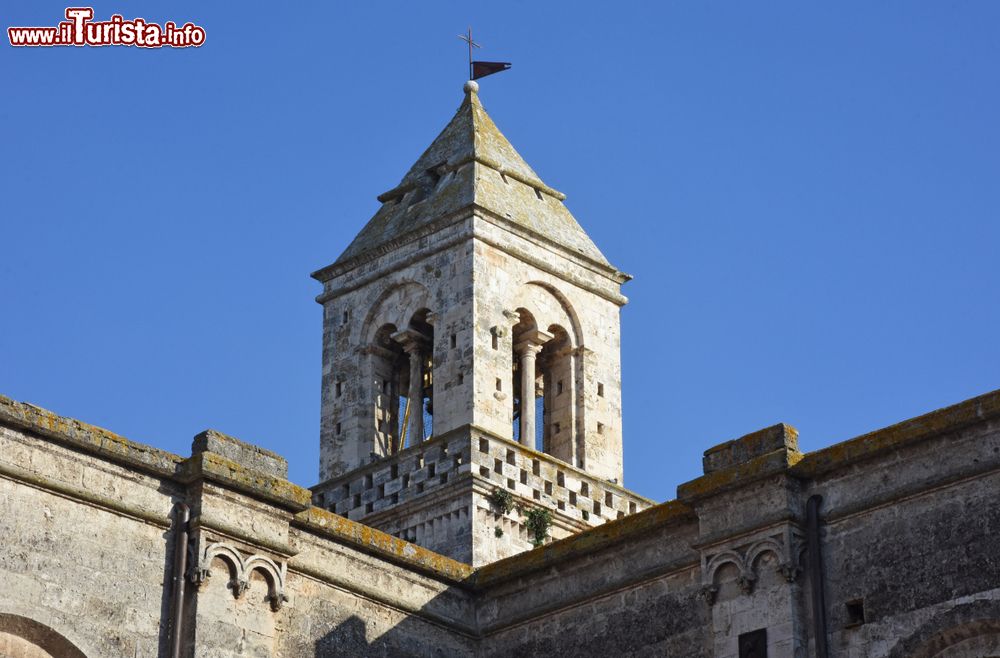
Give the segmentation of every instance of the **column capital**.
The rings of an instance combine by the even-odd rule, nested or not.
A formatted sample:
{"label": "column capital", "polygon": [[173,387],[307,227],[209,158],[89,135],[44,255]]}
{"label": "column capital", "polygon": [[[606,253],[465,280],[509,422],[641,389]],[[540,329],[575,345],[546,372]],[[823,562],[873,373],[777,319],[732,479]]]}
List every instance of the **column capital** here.
{"label": "column capital", "polygon": [[408,329],[396,333],[392,335],[392,339],[401,345],[404,351],[410,354],[427,352],[431,343],[430,338],[418,331],[412,329]]}
{"label": "column capital", "polygon": [[537,355],[544,345],[544,344],[553,339],[553,335],[540,330],[534,329],[519,336],[519,340],[514,346],[515,351],[520,355]]}

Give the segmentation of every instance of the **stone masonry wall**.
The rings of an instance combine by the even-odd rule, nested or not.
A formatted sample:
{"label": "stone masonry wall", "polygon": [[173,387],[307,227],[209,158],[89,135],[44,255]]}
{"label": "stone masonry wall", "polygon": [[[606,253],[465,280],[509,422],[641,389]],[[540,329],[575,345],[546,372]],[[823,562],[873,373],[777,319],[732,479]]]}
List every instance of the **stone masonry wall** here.
{"label": "stone masonry wall", "polygon": [[[918,658],[990,655],[1000,637],[1000,392],[995,392],[820,451],[802,455],[793,428],[777,425],[707,451],[705,475],[679,487],[679,498],[477,569],[310,505],[311,493],[288,482],[282,458],[216,432],[199,434],[189,458],[181,458],[43,410],[0,397],[0,588],[0,641],[28,655],[162,656],[171,637],[173,506],[183,500],[191,509],[188,580],[182,636],[183,656],[384,656],[665,655],[735,657],[752,641],[770,657],[817,655],[816,613],[824,611],[828,657]],[[520,452],[507,464],[508,441],[489,437],[485,452],[472,442],[469,478],[488,460],[502,460],[476,495],[485,496],[501,474],[534,499],[534,479],[520,484]],[[806,501],[820,495],[820,557],[812,554]],[[814,610],[810,600],[817,574],[826,589],[821,608]]]}
{"label": "stone masonry wall", "polygon": [[[549,534],[556,540],[648,508],[654,503],[627,490],[546,455],[471,427],[430,440],[349,474],[313,487],[314,503],[346,517],[477,567],[533,548],[524,520],[523,509],[537,506],[551,510],[554,522]],[[490,497],[497,488],[511,492],[521,509],[499,514]]]}

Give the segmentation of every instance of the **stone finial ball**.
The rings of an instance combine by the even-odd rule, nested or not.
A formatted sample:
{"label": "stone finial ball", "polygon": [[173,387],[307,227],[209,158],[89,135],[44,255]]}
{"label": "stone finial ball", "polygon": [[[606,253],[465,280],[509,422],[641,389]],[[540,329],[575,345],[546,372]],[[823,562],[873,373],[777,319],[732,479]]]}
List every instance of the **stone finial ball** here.
{"label": "stone finial ball", "polygon": [[467,93],[478,93],[479,89],[478,83],[472,80],[470,80],[464,83],[464,91]]}

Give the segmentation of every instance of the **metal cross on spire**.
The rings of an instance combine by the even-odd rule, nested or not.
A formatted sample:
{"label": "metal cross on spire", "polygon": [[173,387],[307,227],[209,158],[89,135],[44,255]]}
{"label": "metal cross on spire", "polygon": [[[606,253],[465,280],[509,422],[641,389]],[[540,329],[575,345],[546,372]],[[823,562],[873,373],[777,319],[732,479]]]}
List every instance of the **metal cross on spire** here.
{"label": "metal cross on spire", "polygon": [[512,65],[507,62],[495,62],[473,61],[473,48],[481,48],[481,45],[475,42],[472,37],[471,25],[465,35],[458,35],[459,38],[468,44],[469,80],[475,80],[479,78],[509,69]]}
{"label": "metal cross on spire", "polygon": [[481,48],[480,44],[473,41],[472,36],[471,26],[469,26],[466,35],[459,35],[457,37],[468,43],[469,80],[474,79],[473,56],[473,48]]}

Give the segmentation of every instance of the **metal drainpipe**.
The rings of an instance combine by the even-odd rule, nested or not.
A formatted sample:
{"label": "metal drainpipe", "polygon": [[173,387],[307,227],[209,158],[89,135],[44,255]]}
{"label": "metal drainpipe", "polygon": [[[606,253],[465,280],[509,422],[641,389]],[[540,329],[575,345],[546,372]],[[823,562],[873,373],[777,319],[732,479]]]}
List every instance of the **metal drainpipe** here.
{"label": "metal drainpipe", "polygon": [[822,502],[822,495],[812,495],[807,502],[807,537],[809,556],[809,570],[814,628],[815,649],[817,658],[828,658],[827,631],[824,584],[822,569],[822,560],[820,542],[820,528],[819,509]]}
{"label": "metal drainpipe", "polygon": [[175,517],[176,521],[174,555],[173,591],[171,634],[171,658],[180,658],[182,637],[181,627],[183,614],[187,564],[188,526],[190,509],[185,503],[178,503],[175,507]]}

